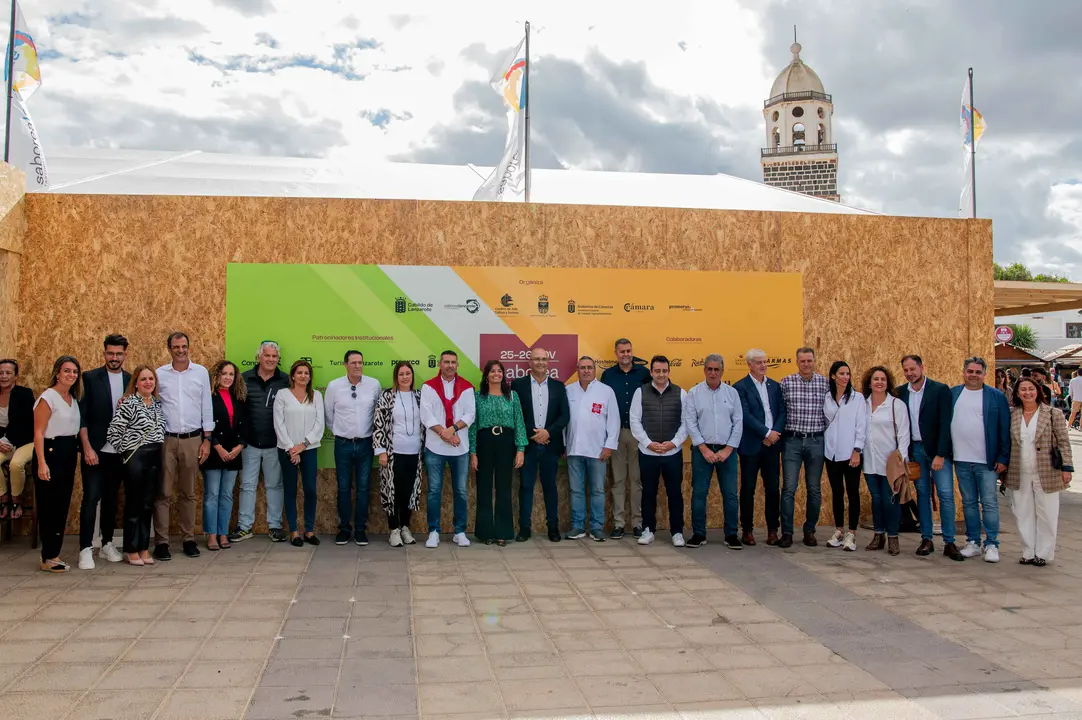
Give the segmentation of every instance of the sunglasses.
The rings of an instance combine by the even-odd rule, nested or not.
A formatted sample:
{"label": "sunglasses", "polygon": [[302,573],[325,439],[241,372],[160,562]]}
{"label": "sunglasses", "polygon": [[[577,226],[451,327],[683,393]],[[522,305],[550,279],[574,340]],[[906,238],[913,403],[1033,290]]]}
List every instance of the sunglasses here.
{"label": "sunglasses", "polygon": [[356,389],[356,385],[351,385],[351,397],[355,400],[357,396]]}

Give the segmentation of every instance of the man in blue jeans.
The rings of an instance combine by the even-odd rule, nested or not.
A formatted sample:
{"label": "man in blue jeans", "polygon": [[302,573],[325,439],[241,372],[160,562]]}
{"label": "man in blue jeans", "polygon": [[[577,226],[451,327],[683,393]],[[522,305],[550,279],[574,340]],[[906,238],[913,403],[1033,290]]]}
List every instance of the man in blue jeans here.
{"label": "man in blue jeans", "polygon": [[970,357],[964,363],[964,385],[952,387],[953,417],[951,424],[951,439],[954,463],[962,496],[967,539],[967,546],[960,551],[964,557],[976,557],[982,554],[982,518],[985,538],[983,549],[985,562],[999,562],[998,546],[999,516],[997,489],[998,475],[1005,471],[1010,458],[1010,410],[1004,393],[985,384],[986,361],[979,357]]}
{"label": "man in blue jeans", "polygon": [[731,549],[743,549],[738,534],[738,449],[742,437],[743,425],[743,412],[738,391],[722,382],[724,358],[717,354],[710,354],[703,360],[705,380],[689,390],[684,406],[684,420],[692,445],[692,520],[693,536],[686,542],[687,547],[696,548],[706,544],[706,504],[712,477],[716,471],[723,503],[725,544]]}
{"label": "man in blue jeans", "polygon": [[786,548],[792,545],[794,528],[795,496],[802,464],[804,469],[806,493],[806,511],[803,529],[803,544],[810,547],[817,546],[815,532],[821,509],[821,481],[825,455],[825,433],[827,422],[824,413],[824,402],[830,390],[827,378],[815,372],[816,355],[813,348],[803,347],[796,351],[797,372],[782,379],[781,388],[786,408],[786,418],[782,456],[783,485],[780,510],[782,536],[777,547]]}
{"label": "man in blue jeans", "polygon": [[467,547],[471,544],[465,534],[467,519],[467,489],[469,444],[468,429],[475,419],[476,409],[473,385],[457,374],[458,358],[454,351],[446,350],[440,356],[440,373],[423,384],[421,392],[420,406],[421,420],[426,429],[425,466],[428,481],[427,500],[427,515],[429,530],[426,548],[438,548],[441,521],[444,466],[449,465],[451,470],[453,497],[453,542],[460,547]]}
{"label": "man in blue jeans", "polygon": [[933,533],[932,484],[938,497],[944,547],[943,554],[952,560],[961,561],[965,559],[955,544],[955,509],[954,476],[951,458],[950,434],[953,403],[949,387],[926,376],[920,356],[911,354],[903,357],[901,364],[907,382],[898,389],[897,398],[906,404],[909,412],[911,435],[909,459],[920,465],[921,474],[916,483],[919,521],[922,540],[916,552],[917,556],[926,556],[934,552]]}
{"label": "man in blue jeans", "polygon": [[566,537],[571,540],[585,537],[587,501],[585,495],[589,492],[590,536],[594,541],[605,542],[604,530],[606,494],[606,463],[620,443],[621,419],[618,399],[612,388],[596,380],[596,364],[592,358],[583,355],[578,362],[578,382],[568,386],[566,390],[570,420],[565,433],[570,492],[571,518],[572,528]]}

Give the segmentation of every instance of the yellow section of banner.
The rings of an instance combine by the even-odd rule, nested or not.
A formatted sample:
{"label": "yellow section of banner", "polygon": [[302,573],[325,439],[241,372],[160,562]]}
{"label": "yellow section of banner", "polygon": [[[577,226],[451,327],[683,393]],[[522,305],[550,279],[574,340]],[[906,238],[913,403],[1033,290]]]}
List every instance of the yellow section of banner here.
{"label": "yellow section of banner", "polygon": [[[771,376],[778,378],[795,371],[794,351],[803,344],[802,285],[800,273],[785,273],[494,267],[453,267],[454,271],[476,292],[480,301],[492,309],[520,339],[522,348],[502,348],[499,359],[515,362],[528,358],[528,349],[537,345],[594,357],[600,369],[614,364],[614,341],[624,336],[632,341],[636,357],[648,362],[655,353],[669,357],[673,381],[687,389],[703,379],[702,360],[709,352],[725,357],[726,380],[731,383],[748,372],[742,357],[749,348],[763,349],[770,360]],[[573,377],[576,358],[557,357],[562,381]],[[482,338],[482,363],[492,358],[495,346]]]}

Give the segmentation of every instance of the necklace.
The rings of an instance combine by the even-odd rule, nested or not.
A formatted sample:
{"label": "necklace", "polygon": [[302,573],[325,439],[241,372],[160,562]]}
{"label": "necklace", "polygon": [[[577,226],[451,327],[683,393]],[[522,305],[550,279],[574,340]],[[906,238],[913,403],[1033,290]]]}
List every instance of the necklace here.
{"label": "necklace", "polygon": [[[412,437],[416,430],[417,408],[415,403],[410,403],[413,411],[411,419],[406,419],[405,426],[406,426],[405,430],[407,437]],[[396,391],[396,403],[400,403],[400,397],[403,391]],[[406,418],[406,404],[402,401],[403,413],[403,417]]]}

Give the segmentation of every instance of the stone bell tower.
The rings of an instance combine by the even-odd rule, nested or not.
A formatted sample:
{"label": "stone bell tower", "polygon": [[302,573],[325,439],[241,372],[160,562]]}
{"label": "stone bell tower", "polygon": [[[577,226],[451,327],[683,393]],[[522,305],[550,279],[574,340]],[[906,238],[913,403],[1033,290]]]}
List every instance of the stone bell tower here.
{"label": "stone bell tower", "polygon": [[795,41],[791,47],[792,61],[778,76],[764,105],[766,144],[761,153],[764,182],[769,185],[833,201],[840,201],[837,182],[838,153],[832,132],[833,102],[818,76],[800,57],[802,46]]}

